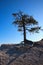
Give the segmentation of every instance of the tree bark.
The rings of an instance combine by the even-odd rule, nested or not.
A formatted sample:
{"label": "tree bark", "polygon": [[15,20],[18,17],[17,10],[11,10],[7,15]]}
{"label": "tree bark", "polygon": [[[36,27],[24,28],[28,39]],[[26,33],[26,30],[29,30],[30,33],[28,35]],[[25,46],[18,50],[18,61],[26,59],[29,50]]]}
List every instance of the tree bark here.
{"label": "tree bark", "polygon": [[23,32],[24,38],[24,43],[26,43],[26,34],[25,23],[23,21],[23,30],[24,34]]}

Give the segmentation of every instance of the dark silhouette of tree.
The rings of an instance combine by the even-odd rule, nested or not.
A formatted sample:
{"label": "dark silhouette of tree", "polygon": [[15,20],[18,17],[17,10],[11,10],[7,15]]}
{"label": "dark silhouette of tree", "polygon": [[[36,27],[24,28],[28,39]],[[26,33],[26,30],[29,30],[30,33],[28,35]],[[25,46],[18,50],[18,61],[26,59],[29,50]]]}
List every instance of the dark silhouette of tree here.
{"label": "dark silhouette of tree", "polygon": [[32,33],[32,32],[35,33],[33,32],[38,33],[41,28],[41,27],[38,26],[38,23],[33,17],[23,13],[24,12],[19,11],[18,13],[13,13],[14,19],[13,24],[18,26],[18,31],[23,31],[24,39],[24,44],[26,41],[26,31],[28,31]]}

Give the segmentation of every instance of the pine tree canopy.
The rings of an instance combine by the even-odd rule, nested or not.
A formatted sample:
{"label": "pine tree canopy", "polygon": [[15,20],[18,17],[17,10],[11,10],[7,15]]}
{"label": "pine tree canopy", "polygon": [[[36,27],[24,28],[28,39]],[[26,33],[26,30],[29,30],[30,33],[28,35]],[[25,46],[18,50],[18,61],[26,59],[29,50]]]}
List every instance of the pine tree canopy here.
{"label": "pine tree canopy", "polygon": [[18,31],[23,31],[23,25],[25,25],[25,30],[29,31],[30,32],[34,32],[38,33],[41,28],[41,27],[38,26],[38,23],[33,17],[23,13],[24,12],[19,11],[18,13],[13,13],[13,14],[15,21],[14,19],[13,24],[18,26]]}

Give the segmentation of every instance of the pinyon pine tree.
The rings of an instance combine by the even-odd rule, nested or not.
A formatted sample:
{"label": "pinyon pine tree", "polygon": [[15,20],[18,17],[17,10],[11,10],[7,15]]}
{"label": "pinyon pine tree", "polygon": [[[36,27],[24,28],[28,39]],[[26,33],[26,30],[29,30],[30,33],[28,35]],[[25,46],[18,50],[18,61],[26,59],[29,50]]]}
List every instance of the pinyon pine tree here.
{"label": "pinyon pine tree", "polygon": [[18,13],[13,13],[14,19],[13,24],[16,25],[17,25],[18,29],[18,31],[22,31],[24,36],[24,44],[26,41],[26,31],[29,31],[31,33],[35,33],[33,32],[38,33],[41,28],[41,27],[38,26],[38,23],[33,17],[23,13],[24,12],[19,11]]}

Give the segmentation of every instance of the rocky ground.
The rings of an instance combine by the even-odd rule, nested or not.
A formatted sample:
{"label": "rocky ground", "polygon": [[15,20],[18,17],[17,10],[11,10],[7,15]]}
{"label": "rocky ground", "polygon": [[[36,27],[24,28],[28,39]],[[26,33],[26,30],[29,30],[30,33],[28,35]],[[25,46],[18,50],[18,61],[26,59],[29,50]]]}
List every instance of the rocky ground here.
{"label": "rocky ground", "polygon": [[22,45],[18,44],[14,45],[13,44],[11,45],[7,44],[9,45],[5,44],[1,45],[0,48],[0,65],[43,65],[43,40],[38,41],[40,42],[34,42],[36,43],[32,46],[29,46],[29,44],[27,45]]}

